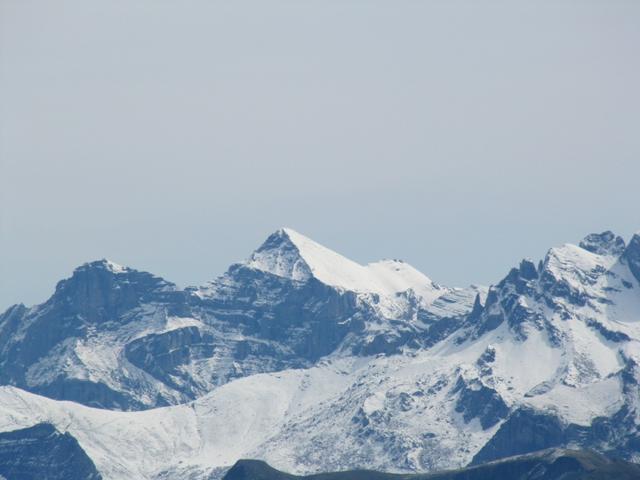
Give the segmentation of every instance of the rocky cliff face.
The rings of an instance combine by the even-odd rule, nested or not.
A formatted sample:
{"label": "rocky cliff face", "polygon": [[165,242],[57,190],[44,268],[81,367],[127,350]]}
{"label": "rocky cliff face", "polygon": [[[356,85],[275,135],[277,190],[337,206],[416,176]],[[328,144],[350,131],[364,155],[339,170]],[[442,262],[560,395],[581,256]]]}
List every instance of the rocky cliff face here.
{"label": "rocky cliff face", "polygon": [[0,433],[0,477],[12,480],[102,480],[101,476],[97,471],[94,464],[71,435],[60,433],[51,424],[39,424],[32,427],[8,432]]}
{"label": "rocky cliff face", "polygon": [[114,387],[113,382],[106,382],[92,375],[89,368],[83,368],[83,357],[93,356],[97,362],[111,362],[113,358],[98,358],[99,351],[91,352],[91,340],[100,339],[103,349],[108,348],[108,338],[115,336],[120,332],[135,332],[143,328],[139,324],[149,310],[169,312],[182,309],[186,297],[171,284],[150,274],[118,266],[105,260],[80,266],[70,278],[59,282],[52,297],[45,303],[31,308],[15,307],[0,317],[0,380],[4,383],[18,386],[56,398],[77,401],[91,405],[122,408],[132,404],[127,394]]}
{"label": "rocky cliff face", "polygon": [[623,263],[626,263],[633,274],[638,281],[640,281],[640,234],[635,234],[632,238],[629,244],[626,249],[625,249],[621,258]]}
{"label": "rocky cliff face", "polygon": [[0,316],[0,382],[54,398],[103,408],[133,410],[180,403],[197,398],[232,379],[257,373],[310,366],[323,357],[338,352],[357,355],[394,354],[405,348],[418,348],[441,339],[460,323],[478,290],[444,289],[402,262],[381,262],[370,267],[362,267],[290,230],[275,231],[243,264],[232,265],[225,274],[203,287],[182,290],[160,278],[103,260],[82,265],[67,279],[60,282],[49,301],[31,308],[16,305]]}

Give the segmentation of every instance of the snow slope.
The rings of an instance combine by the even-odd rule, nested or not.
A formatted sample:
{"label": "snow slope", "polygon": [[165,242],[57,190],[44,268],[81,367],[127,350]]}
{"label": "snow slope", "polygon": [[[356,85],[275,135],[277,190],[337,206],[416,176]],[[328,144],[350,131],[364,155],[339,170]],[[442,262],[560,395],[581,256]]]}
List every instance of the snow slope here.
{"label": "snow slope", "polygon": [[328,398],[343,385],[348,377],[332,368],[318,368],[307,371],[293,370],[271,375],[257,375],[229,383],[192,403],[138,412],[121,412],[90,408],[71,402],[52,400],[11,387],[0,387],[0,429],[4,431],[29,426],[41,422],[50,422],[60,430],[71,433],[94,461],[105,479],[155,478],[166,470],[193,471],[207,471],[214,467],[228,466],[257,449],[269,438],[287,416],[292,415]]}
{"label": "snow slope", "polygon": [[397,260],[386,260],[363,266],[319,244],[290,228],[282,228],[273,234],[246,262],[246,266],[298,281],[305,281],[312,277],[327,285],[337,287],[348,291],[377,293],[383,295],[391,295],[412,289],[429,303],[446,291],[438,287],[426,276],[409,265]]}
{"label": "snow slope", "polygon": [[[540,332],[534,332],[523,344],[515,345],[507,326],[503,326],[462,347],[451,338],[432,349],[412,356],[331,359],[311,368],[255,375],[233,381],[191,403],[139,412],[117,412],[90,408],[75,403],[55,401],[11,387],[0,387],[0,430],[10,430],[45,421],[74,435],[107,480],[125,479],[184,478],[188,474],[200,479],[217,468],[231,466],[238,458],[260,458],[279,468],[298,473],[361,467],[398,471],[419,471],[466,465],[499,428],[500,422],[483,429],[478,418],[464,420],[464,410],[458,411],[460,394],[456,389],[462,377],[474,390],[485,384],[496,389],[510,407],[525,405],[554,410],[567,421],[589,424],[593,418],[615,412],[624,401],[620,378],[613,376],[578,389],[561,386],[531,399],[524,395],[535,386],[554,379],[563,362],[562,353],[553,347]],[[493,374],[487,379],[477,361],[488,349],[494,352]]]}

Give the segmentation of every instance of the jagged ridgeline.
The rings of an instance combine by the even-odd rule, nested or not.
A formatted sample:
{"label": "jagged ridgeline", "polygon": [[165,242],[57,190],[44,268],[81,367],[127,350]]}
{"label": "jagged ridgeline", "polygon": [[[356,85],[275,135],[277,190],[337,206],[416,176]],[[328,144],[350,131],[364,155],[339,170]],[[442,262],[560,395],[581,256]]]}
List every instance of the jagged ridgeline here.
{"label": "jagged ridgeline", "polygon": [[[397,261],[383,261],[363,267],[288,229],[276,231],[245,263],[232,265],[223,276],[200,288],[181,289],[158,277],[103,260],[85,264],[75,270],[71,277],[60,282],[50,300],[31,308],[16,304],[0,317],[0,381],[50,398],[74,401],[99,408],[135,410],[182,403],[199,397],[234,378],[291,368],[305,368],[338,351],[361,356],[398,353],[404,346],[422,347],[445,335],[470,309],[477,289],[448,289],[437,285],[407,264]],[[430,336],[424,333],[446,316],[448,326]]]}
{"label": "jagged ridgeline", "polygon": [[461,467],[554,447],[588,448],[631,461],[640,460],[638,365],[640,345],[640,236],[634,235],[628,244],[611,232],[589,235],[581,243],[552,248],[541,262],[523,261],[494,286],[456,288],[439,285],[401,260],[385,260],[364,266],[357,264],[288,228],[273,233],[246,261],[231,266],[224,275],[203,286],[182,289],[158,277],[104,260],[85,264],[59,283],[51,298],[39,306],[12,306],[0,318],[0,429],[10,431],[45,423],[73,436],[104,479],[217,478],[240,458],[260,458],[280,469],[297,474],[363,468],[399,472],[422,472]]}

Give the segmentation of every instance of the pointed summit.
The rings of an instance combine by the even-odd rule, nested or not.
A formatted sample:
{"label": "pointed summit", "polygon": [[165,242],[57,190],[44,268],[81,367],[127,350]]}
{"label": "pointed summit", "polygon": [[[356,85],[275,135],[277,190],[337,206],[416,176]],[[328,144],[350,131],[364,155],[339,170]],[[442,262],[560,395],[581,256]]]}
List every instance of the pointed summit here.
{"label": "pointed summit", "polygon": [[244,264],[249,267],[283,277],[298,281],[307,281],[314,278],[325,284],[347,290],[358,292],[369,292],[390,295],[411,289],[424,298],[431,301],[444,292],[427,277],[404,262],[387,260],[363,266],[325,247],[290,228],[282,228],[271,234],[267,239],[251,256]]}
{"label": "pointed summit", "polygon": [[249,267],[283,277],[298,281],[308,281],[313,275],[310,267],[304,259],[298,246],[291,237],[301,237],[310,242],[310,240],[288,228],[281,228],[269,236],[266,240],[251,256],[245,263]]}
{"label": "pointed summit", "polygon": [[268,237],[266,241],[255,251],[247,262],[247,266],[297,281],[308,281],[312,276],[326,284],[350,289],[362,283],[367,275],[366,268],[323,246],[290,228],[281,228]]}

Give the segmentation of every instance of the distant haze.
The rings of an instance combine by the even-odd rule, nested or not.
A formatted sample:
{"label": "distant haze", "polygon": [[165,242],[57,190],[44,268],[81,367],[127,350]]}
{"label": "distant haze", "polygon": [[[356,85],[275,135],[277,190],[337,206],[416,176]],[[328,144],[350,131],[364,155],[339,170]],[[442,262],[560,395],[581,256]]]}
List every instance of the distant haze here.
{"label": "distant haze", "polygon": [[496,282],[522,257],[541,258],[549,246],[578,240],[589,232],[610,229],[628,238],[640,225],[640,2],[634,1],[258,1],[75,0],[69,1],[0,0],[0,311],[15,302],[44,302],[58,281],[84,261],[106,257],[122,264],[150,271],[182,285],[202,283],[222,273],[229,264],[247,257],[273,230],[286,225],[361,263],[387,258],[403,258],[437,282],[449,285]]}

